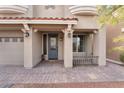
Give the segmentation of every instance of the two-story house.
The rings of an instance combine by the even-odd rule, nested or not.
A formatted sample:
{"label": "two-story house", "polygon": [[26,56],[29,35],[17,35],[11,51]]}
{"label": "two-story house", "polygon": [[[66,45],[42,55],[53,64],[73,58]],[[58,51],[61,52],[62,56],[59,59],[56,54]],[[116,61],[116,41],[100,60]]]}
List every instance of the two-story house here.
{"label": "two-story house", "polygon": [[89,6],[67,5],[10,5],[2,6],[4,5],[0,6],[0,64],[3,65],[25,65],[23,66],[27,68],[31,68],[33,67],[43,60],[62,60],[64,64],[65,67],[73,67],[74,64],[88,63],[92,63],[97,64],[103,67],[106,63],[106,34],[105,29],[101,30],[97,22],[98,14],[96,6]]}

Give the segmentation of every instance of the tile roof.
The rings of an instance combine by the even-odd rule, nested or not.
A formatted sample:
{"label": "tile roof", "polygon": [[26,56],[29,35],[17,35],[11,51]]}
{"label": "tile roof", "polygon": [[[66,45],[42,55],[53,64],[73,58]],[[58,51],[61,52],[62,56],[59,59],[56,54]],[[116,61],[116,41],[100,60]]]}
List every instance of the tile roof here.
{"label": "tile roof", "polygon": [[0,20],[77,20],[77,18],[61,18],[55,17],[57,18],[49,17],[50,18],[46,17],[0,17]]}

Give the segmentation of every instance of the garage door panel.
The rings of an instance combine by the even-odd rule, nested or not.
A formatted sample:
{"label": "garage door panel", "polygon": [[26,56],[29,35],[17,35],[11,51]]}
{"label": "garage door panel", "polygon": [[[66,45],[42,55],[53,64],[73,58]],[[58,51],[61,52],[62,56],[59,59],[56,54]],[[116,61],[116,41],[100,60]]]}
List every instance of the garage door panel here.
{"label": "garage door panel", "polygon": [[3,39],[2,43],[1,41],[0,44],[0,64],[6,64],[19,65],[23,65],[24,59],[24,43],[18,40],[18,39],[23,39],[19,37],[15,38],[14,36],[15,41],[17,38],[17,41],[12,42],[14,41],[10,40],[14,38],[10,37],[9,40],[10,41],[5,42],[4,38],[5,40],[5,37],[1,39]]}

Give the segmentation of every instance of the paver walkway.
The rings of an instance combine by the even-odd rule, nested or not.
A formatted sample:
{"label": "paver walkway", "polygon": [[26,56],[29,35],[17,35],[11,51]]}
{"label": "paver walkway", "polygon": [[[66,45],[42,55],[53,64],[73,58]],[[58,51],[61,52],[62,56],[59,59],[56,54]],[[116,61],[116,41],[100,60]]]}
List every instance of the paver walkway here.
{"label": "paver walkway", "polygon": [[107,65],[102,67],[89,65],[77,66],[73,68],[65,69],[62,63],[46,62],[46,63],[39,64],[38,66],[32,69],[26,69],[22,66],[0,66],[0,87],[10,87],[14,84],[19,83],[43,83],[41,84],[48,83],[74,83],[89,82],[93,82],[116,81],[124,81],[124,66],[122,66],[115,64],[111,63],[107,63]]}

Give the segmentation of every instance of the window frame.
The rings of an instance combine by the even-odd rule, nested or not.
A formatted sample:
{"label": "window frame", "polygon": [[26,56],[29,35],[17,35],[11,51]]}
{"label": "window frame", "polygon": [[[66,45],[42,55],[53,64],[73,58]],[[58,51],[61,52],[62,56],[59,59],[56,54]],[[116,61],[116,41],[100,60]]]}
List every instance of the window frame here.
{"label": "window frame", "polygon": [[[74,44],[73,47],[73,52],[86,52],[86,39],[87,35],[85,34],[73,34],[73,44],[74,42],[74,37],[75,37],[77,42],[76,43],[76,51],[74,51]],[[83,46],[82,49],[83,47],[82,51],[79,51],[79,47],[77,41],[78,43],[78,37],[79,39],[82,35],[83,37],[83,39],[81,40],[80,38],[81,41],[85,41],[83,42]],[[81,44],[80,42],[80,46],[81,48]]]}
{"label": "window frame", "polygon": [[7,43],[14,42],[12,43],[21,42],[23,43],[24,42],[24,38],[22,37],[0,37],[0,43],[4,42]]}

